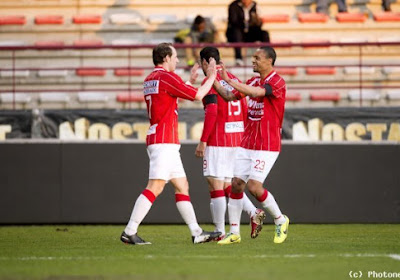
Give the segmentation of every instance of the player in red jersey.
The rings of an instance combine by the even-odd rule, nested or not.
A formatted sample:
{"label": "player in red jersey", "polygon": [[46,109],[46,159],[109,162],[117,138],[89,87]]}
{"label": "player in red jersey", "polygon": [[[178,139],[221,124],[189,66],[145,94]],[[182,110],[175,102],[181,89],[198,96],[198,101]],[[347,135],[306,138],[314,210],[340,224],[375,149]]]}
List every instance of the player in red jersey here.
{"label": "player in red jersey", "polygon": [[273,69],[276,58],[275,50],[271,47],[262,47],[256,51],[253,57],[253,71],[258,72],[260,76],[253,77],[244,84],[230,78],[225,69],[223,64],[220,72],[221,76],[234,90],[228,90],[215,81],[214,88],[227,100],[237,100],[249,95],[247,120],[241,146],[238,150],[235,160],[234,178],[232,182],[232,189],[228,206],[230,225],[230,233],[218,243],[222,245],[240,243],[240,218],[243,206],[243,192],[246,186],[250,192],[262,205],[273,218],[275,223],[275,232],[274,243],[283,243],[287,237],[289,222],[288,217],[282,214],[272,194],[263,188],[263,183],[275,163],[281,149],[281,133],[286,92],[286,83]]}
{"label": "player in red jersey", "polygon": [[[138,245],[149,244],[137,235],[137,231],[140,224],[149,211],[155,199],[163,190],[169,180],[175,189],[175,197],[178,210],[191,231],[193,243],[201,243],[216,239],[222,233],[203,231],[198,224],[189,195],[189,186],[179,153],[180,147],[178,136],[178,109],[177,105],[178,97],[190,100],[202,100],[211,88],[216,76],[216,65],[213,59],[207,70],[207,78],[204,84],[197,89],[189,84],[185,84],[179,76],[174,73],[178,60],[175,48],[170,43],[161,43],[153,49],[153,62],[156,68],[146,78],[144,82],[144,93],[150,124],[146,140],[148,153],[150,160],[149,180],[146,188],[136,200],[130,219],[124,231],[121,235],[121,241],[128,244]],[[194,78],[196,71],[192,71],[191,80]]]}
{"label": "player in red jersey", "polygon": [[[225,196],[229,197],[231,186],[231,181],[233,177],[235,153],[241,142],[244,129],[244,123],[247,117],[247,108],[246,99],[243,99],[227,102],[212,88],[209,93],[203,98],[203,102],[205,111],[205,116],[203,132],[195,153],[199,157],[203,157],[203,172],[208,183],[211,198],[210,207],[215,230],[222,233],[220,239],[225,235],[225,223],[226,201]],[[243,202],[243,209],[251,218],[251,237],[256,238],[260,232],[265,215],[264,211],[256,208],[244,193]],[[206,47],[200,52],[201,64],[204,73],[206,73],[209,63],[210,58],[213,58],[218,65],[220,61],[220,55],[218,49],[214,47]],[[230,86],[217,74],[216,80],[224,87],[230,90],[235,90]],[[235,79],[240,82],[234,75],[228,72],[229,78]]]}

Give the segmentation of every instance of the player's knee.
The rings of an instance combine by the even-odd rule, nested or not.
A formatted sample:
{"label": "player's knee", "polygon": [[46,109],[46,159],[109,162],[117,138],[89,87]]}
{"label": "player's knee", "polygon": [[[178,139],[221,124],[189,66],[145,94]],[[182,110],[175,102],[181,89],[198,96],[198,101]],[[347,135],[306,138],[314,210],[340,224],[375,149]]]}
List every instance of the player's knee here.
{"label": "player's knee", "polygon": [[177,193],[186,194],[190,193],[189,192],[189,184],[187,180],[183,180],[178,183],[180,184],[175,185],[175,189]]}
{"label": "player's knee", "polygon": [[255,181],[249,180],[248,184],[247,182],[247,187],[249,191],[252,195],[257,197],[258,194],[260,190],[260,189],[264,188],[262,187],[262,183]]}
{"label": "player's knee", "polygon": [[232,179],[232,192],[237,193],[242,192],[244,190],[246,183],[242,180],[240,178],[236,178],[236,177]]}

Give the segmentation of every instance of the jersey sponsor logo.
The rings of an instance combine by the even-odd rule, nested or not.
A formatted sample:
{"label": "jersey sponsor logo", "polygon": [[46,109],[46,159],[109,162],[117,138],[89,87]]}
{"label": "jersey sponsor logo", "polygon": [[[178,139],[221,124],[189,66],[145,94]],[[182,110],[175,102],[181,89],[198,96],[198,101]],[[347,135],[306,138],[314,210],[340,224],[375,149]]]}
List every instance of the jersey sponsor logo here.
{"label": "jersey sponsor logo", "polygon": [[159,124],[155,124],[151,126],[150,126],[148,130],[147,135],[151,135],[156,133],[156,128],[158,125]]}
{"label": "jersey sponsor logo", "polygon": [[[222,85],[226,90],[231,91],[232,91],[235,89],[224,80],[220,80],[221,87]],[[233,79],[233,80],[238,82],[238,81],[237,79]]]}
{"label": "jersey sponsor logo", "polygon": [[239,121],[235,122],[226,122],[225,125],[225,133],[229,133],[244,132],[244,125],[243,121]]}
{"label": "jersey sponsor logo", "polygon": [[248,110],[249,118],[253,117],[254,118],[259,118],[263,116],[264,114],[264,102],[258,102],[257,100],[251,99],[248,102]]}
{"label": "jersey sponsor logo", "polygon": [[144,94],[158,94],[159,92],[159,80],[148,80],[150,81],[145,81],[143,84],[144,90]]}

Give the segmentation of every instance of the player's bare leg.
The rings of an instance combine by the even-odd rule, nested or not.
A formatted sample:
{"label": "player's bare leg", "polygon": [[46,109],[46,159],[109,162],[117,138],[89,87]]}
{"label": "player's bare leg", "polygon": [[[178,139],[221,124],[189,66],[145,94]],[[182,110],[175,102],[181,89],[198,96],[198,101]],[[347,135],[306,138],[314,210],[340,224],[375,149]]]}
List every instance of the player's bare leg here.
{"label": "player's bare leg", "polygon": [[278,205],[275,200],[273,195],[264,188],[261,182],[251,179],[246,183],[249,190],[256,199],[260,201],[263,206],[272,217],[276,226],[276,231],[274,241],[276,243],[282,243],[286,239],[287,235],[287,231],[289,220],[285,215],[283,215]]}
{"label": "player's bare leg", "polygon": [[190,202],[189,191],[189,185],[185,176],[181,178],[174,178],[170,180],[175,189],[176,206],[186,224],[187,224],[190,230],[192,237],[193,243],[200,243],[207,242],[216,238],[222,233],[218,232],[206,232],[202,230],[198,224],[192,203]]}

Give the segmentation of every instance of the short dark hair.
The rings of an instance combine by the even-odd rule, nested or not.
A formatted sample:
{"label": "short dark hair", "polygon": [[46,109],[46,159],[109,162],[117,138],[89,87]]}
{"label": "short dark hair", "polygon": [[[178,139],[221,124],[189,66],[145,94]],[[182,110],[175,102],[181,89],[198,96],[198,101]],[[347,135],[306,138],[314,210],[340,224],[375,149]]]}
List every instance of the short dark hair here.
{"label": "short dark hair", "polygon": [[163,63],[165,58],[168,56],[172,56],[172,44],[170,43],[160,43],[160,44],[156,46],[153,50],[152,54],[153,62],[155,66]]}
{"label": "short dark hair", "polygon": [[204,22],[205,22],[205,18],[200,15],[197,15],[194,20],[192,25],[192,29],[196,30],[198,29],[198,25],[199,25]]}
{"label": "short dark hair", "polygon": [[214,47],[209,46],[204,48],[200,51],[200,56],[201,60],[205,59],[208,63],[211,57],[215,59],[216,63],[219,64],[220,62],[220,54],[218,49]]}
{"label": "short dark hair", "polygon": [[272,64],[273,66],[276,60],[276,53],[273,47],[267,46],[259,48],[264,51],[266,55],[267,58],[272,58]]}

